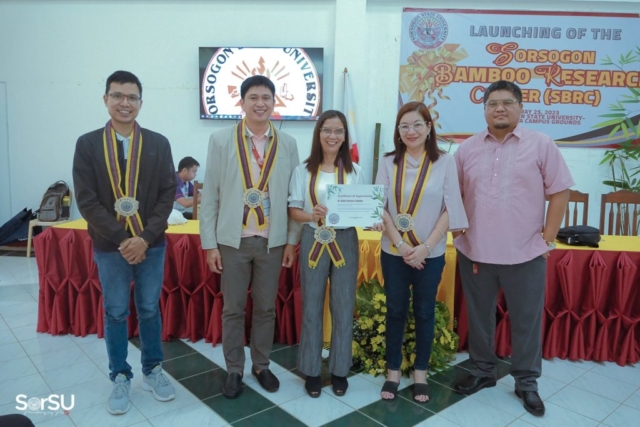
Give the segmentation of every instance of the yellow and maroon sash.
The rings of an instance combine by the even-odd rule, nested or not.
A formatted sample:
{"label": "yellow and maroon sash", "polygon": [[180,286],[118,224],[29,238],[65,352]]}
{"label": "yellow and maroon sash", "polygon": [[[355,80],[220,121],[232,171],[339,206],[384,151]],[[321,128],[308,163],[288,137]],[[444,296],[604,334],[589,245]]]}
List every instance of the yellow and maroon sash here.
{"label": "yellow and maroon sash", "polygon": [[140,166],[142,143],[141,129],[137,122],[134,123],[134,128],[129,138],[130,142],[128,152],[126,164],[125,187],[123,192],[121,182],[121,165],[119,164],[117,142],[115,132],[110,121],[107,123],[103,132],[103,144],[106,164],[113,193],[116,199],[114,207],[117,213],[117,219],[125,224],[125,229],[130,231],[133,236],[137,236],[141,234],[144,228],[138,210],[139,204],[136,198]]}
{"label": "yellow and maroon sash", "polygon": [[[409,154],[407,152],[394,167],[394,196],[396,205],[396,209],[398,213],[394,219],[396,227],[403,237],[406,235],[409,241],[412,246],[417,246],[421,243],[415,233],[414,226],[414,216],[421,202],[424,193],[423,190],[427,183],[431,172],[431,163],[425,151],[421,160],[418,173],[411,192],[406,208],[403,209],[403,197],[405,180],[406,158]],[[397,249],[391,244],[390,248],[393,253],[397,252]]]}
{"label": "yellow and maroon sash", "polygon": [[[345,261],[342,253],[335,239],[336,235],[334,228],[323,225],[323,221],[319,219],[318,226],[314,233],[315,241],[309,253],[308,259],[310,268],[315,268],[324,250],[327,249],[334,265],[338,268],[345,265]],[[317,173],[312,174],[309,185],[309,193],[312,204],[315,207],[318,203],[317,191],[318,179],[320,172],[320,167]],[[337,168],[335,168],[336,184],[344,184],[346,181],[346,175],[342,161],[340,160]]]}
{"label": "yellow and maroon sash", "polygon": [[268,187],[268,183],[277,158],[278,146],[278,134],[270,121],[270,134],[273,135],[273,140],[266,151],[257,186],[254,186],[251,176],[251,167],[249,155],[247,139],[245,133],[245,118],[236,126],[235,135],[235,142],[239,166],[241,173],[244,191],[243,196],[244,207],[243,216],[243,227],[247,228],[248,218],[252,212],[256,217],[259,230],[266,228],[266,220],[262,205],[264,194]]}

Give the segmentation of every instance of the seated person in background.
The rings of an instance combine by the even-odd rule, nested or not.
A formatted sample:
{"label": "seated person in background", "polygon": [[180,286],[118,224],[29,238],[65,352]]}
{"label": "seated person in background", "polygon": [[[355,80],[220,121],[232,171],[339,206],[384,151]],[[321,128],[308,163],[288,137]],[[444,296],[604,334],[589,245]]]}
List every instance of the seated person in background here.
{"label": "seated person in background", "polygon": [[[192,215],[194,203],[194,187],[191,181],[195,179],[198,170],[199,164],[193,157],[184,157],[179,163],[176,175],[177,187],[173,209],[180,211],[186,219],[192,219]],[[200,193],[195,197],[196,201],[195,203],[196,207],[200,200]]]}

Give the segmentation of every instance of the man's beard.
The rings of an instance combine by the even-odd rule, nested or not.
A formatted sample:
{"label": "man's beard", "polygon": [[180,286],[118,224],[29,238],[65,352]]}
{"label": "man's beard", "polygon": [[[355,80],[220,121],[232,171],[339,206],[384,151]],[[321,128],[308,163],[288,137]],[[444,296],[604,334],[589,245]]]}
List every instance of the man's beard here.
{"label": "man's beard", "polygon": [[501,123],[494,125],[494,128],[497,129],[505,129],[510,127],[510,124],[502,123]]}

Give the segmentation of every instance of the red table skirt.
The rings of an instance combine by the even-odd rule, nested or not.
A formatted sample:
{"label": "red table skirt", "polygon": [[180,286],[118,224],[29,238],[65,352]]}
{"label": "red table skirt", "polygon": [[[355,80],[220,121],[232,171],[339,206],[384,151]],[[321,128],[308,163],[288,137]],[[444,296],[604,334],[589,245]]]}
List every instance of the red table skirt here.
{"label": "red table skirt", "polygon": [[[640,252],[592,251],[555,249],[548,260],[546,297],[543,324],[543,357],[575,360],[614,361],[619,365],[632,364],[640,361],[640,272]],[[495,340],[497,354],[502,357],[511,354],[509,314],[504,297],[500,295],[496,315],[497,322]],[[458,275],[456,275],[456,311],[458,315],[458,333],[460,337],[460,349],[467,349],[467,316],[463,293]]]}
{"label": "red table skirt", "polygon": [[[40,284],[37,331],[55,335],[70,334],[81,336],[96,334],[102,339],[104,325],[101,287],[93,257],[92,243],[86,230],[55,228],[48,229],[34,240]],[[207,342],[220,343],[222,338],[221,321],[223,299],[220,287],[220,276],[211,272],[206,264],[206,252],[201,249],[200,236],[196,234],[167,234],[167,244],[164,277],[160,305],[162,316],[162,339],[166,341],[177,338],[187,338],[194,342],[204,338]],[[297,259],[292,269],[283,268],[280,275],[276,307],[275,342],[291,344],[299,341],[302,309],[299,274],[295,274],[298,270]],[[132,291],[130,305],[129,336],[137,336],[137,317]],[[249,340],[252,311],[251,291],[249,291],[245,324],[245,339]]]}

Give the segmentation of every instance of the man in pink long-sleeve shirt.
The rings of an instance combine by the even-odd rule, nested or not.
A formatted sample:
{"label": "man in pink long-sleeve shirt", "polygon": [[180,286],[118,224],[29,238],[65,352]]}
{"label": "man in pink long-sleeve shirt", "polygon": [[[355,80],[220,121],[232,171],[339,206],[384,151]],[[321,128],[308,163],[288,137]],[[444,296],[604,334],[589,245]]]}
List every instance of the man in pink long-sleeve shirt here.
{"label": "man in pink long-sleeve shirt", "polygon": [[[546,273],[546,261],[561,223],[568,201],[569,189],[574,183],[564,160],[553,140],[548,136],[518,125],[522,109],[522,92],[516,84],[499,80],[488,87],[484,95],[484,112],[488,128],[465,141],[455,153],[463,201],[470,227],[453,241],[458,251],[460,272],[469,317],[469,351],[472,364],[471,375],[456,385],[456,390],[469,395],[483,388],[496,386],[496,358],[494,346],[496,304],[499,290],[503,289],[509,310],[511,325],[513,355],[510,373],[515,377],[515,394],[523,400],[524,408],[534,415],[543,416],[545,407],[538,393],[537,379],[541,374],[542,336],[542,323]],[[550,200],[545,219],[545,196]]]}

